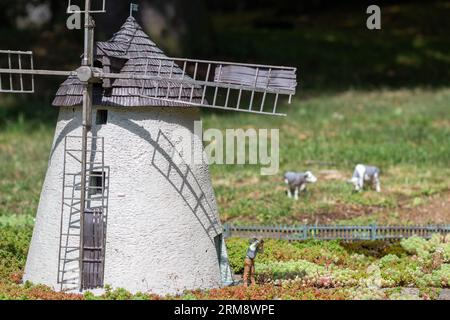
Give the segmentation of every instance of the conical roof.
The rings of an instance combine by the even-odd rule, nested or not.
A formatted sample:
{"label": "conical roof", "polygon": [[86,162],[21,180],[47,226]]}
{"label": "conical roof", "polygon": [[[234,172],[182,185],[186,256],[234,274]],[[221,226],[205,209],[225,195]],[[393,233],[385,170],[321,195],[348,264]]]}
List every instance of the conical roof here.
{"label": "conical roof", "polygon": [[[103,68],[104,72],[111,72],[125,74],[140,74],[144,75],[147,68],[147,75],[157,75],[160,64],[162,65],[160,75],[170,74],[172,61],[157,59],[161,57],[167,57],[162,50],[157,47],[133,17],[129,17],[121,28],[109,41],[96,43],[96,50],[95,57],[96,65]],[[180,84],[166,81],[119,79],[105,79],[102,84],[94,87],[94,105],[126,107],[159,106],[180,106],[179,103],[156,100],[144,97],[141,95],[156,97],[167,98],[179,98],[181,88],[181,100],[189,100],[192,88],[184,86],[180,88]],[[62,83],[53,102],[53,106],[76,106],[82,104],[82,98],[83,86],[77,77],[72,76]],[[193,102],[201,101],[202,90],[197,87],[194,91]],[[181,77],[182,71],[179,67],[173,67],[172,73]]]}

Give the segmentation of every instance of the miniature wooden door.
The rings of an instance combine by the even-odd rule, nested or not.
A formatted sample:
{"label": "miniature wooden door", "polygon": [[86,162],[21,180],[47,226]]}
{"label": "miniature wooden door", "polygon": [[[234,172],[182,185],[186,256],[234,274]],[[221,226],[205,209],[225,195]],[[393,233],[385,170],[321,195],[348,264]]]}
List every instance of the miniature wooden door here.
{"label": "miniature wooden door", "polygon": [[83,250],[83,261],[82,284],[82,289],[91,289],[103,287],[104,263],[104,247],[105,225],[102,210],[98,209],[93,210],[86,209],[84,216],[84,223],[83,237],[84,241]]}

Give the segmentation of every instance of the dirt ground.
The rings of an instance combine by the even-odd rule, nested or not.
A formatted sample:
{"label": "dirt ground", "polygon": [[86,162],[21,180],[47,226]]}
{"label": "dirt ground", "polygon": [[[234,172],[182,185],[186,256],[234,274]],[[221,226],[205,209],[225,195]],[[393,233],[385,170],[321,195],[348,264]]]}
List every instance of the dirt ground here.
{"label": "dirt ground", "polygon": [[411,224],[441,224],[450,223],[450,192],[436,195],[427,198],[423,204],[417,205],[411,204],[411,199],[402,200],[396,208],[388,208],[373,206],[369,206],[346,204],[337,204],[331,208],[316,212],[313,217],[307,214],[299,216],[298,219],[307,223],[332,223],[338,220],[348,220],[363,217],[375,217],[378,223],[390,224],[394,224],[398,221]]}
{"label": "dirt ground", "polygon": [[[404,220],[409,221],[412,223],[423,224],[431,223],[438,224],[450,223],[450,192],[446,192],[446,193],[433,196],[427,199],[426,203],[418,206],[414,206],[409,204],[400,204],[397,210],[398,215]],[[388,212],[382,210],[379,214],[381,219],[386,218],[388,221]]]}

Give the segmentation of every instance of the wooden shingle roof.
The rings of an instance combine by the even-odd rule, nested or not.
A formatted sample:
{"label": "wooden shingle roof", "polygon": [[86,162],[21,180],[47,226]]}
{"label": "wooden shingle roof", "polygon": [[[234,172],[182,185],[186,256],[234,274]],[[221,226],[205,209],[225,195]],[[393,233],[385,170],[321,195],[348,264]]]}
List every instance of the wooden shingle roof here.
{"label": "wooden shingle roof", "polygon": [[[117,72],[123,74],[140,74],[144,75],[147,68],[147,75],[157,75],[161,64],[160,75],[169,75],[173,61],[157,59],[166,56],[146,34],[133,17],[129,17],[123,26],[109,41],[96,43],[95,61],[100,64],[105,72]],[[160,101],[144,97],[141,95],[164,98],[168,97],[178,99],[181,90],[181,98],[188,101],[191,93],[191,88],[185,86],[180,88],[180,84],[167,81],[121,79],[105,79],[102,84],[94,87],[93,99],[95,105],[125,107],[160,106],[181,106],[174,102]],[[62,83],[53,102],[53,106],[77,106],[82,104],[82,98],[83,86],[77,77],[72,76]],[[199,87],[194,90],[193,102],[199,102],[202,97],[202,91]],[[182,69],[175,67],[171,70],[175,76],[181,77]]]}

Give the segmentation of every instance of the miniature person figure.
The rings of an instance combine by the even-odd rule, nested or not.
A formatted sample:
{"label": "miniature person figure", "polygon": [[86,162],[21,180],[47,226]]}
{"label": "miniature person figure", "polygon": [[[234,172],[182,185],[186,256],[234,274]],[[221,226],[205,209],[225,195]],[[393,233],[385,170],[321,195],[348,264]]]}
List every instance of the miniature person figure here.
{"label": "miniature person figure", "polygon": [[372,166],[362,165],[364,164],[358,164],[355,168],[352,178],[348,181],[354,185],[354,191],[358,192],[362,190],[365,182],[371,183],[375,188],[376,192],[381,192],[380,183],[380,169],[376,167]]}
{"label": "miniature person figure", "polygon": [[294,194],[294,199],[298,201],[299,192],[306,191],[307,183],[315,183],[318,179],[309,171],[303,172],[286,172],[284,175],[284,181],[287,185],[287,194],[290,199]]}
{"label": "miniature person figure", "polygon": [[257,253],[261,252],[261,254],[264,250],[264,240],[259,240],[255,238],[254,238],[250,240],[250,245],[247,251],[245,262],[243,278],[244,286],[247,287],[249,278],[250,278],[251,284],[254,285],[256,284],[255,277],[255,266],[254,264]]}

